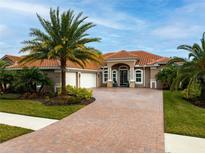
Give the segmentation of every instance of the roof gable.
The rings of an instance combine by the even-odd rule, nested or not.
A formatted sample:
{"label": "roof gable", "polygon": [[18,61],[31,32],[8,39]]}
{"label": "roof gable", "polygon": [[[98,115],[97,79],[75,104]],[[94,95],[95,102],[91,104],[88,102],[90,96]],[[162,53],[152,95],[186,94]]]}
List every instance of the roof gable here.
{"label": "roof gable", "polygon": [[140,51],[127,51],[123,50],[121,51],[109,53],[103,55],[105,60],[120,59],[126,59],[133,58],[137,59],[136,65],[151,65],[157,63],[159,63],[161,58],[161,62],[165,63],[169,60],[168,59],[167,57],[163,57],[155,54],[153,54],[149,52],[138,50]]}
{"label": "roof gable", "polygon": [[10,55],[6,55],[2,57],[1,60],[3,60],[9,63],[9,65],[11,65],[15,63],[19,60],[21,59],[21,57]]}
{"label": "roof gable", "polygon": [[108,54],[104,57],[106,57],[106,60],[111,59],[127,59],[132,58],[136,58],[138,57],[130,52],[123,50],[118,52]]}

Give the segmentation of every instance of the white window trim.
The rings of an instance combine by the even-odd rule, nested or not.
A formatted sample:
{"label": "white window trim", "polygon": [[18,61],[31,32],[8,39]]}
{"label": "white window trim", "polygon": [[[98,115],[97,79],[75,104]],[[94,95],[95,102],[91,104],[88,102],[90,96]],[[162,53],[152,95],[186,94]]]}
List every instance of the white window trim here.
{"label": "white window trim", "polygon": [[[109,78],[109,76],[108,69],[103,69],[103,74],[102,72],[103,76],[103,83],[107,83],[107,82]],[[105,81],[104,75],[106,70],[107,72],[107,81]]]}
{"label": "white window trim", "polygon": [[[124,65],[121,65],[119,68],[119,70],[128,70],[128,66]],[[124,68],[123,69],[123,67],[124,67]]]}
{"label": "white window trim", "polygon": [[[143,70],[141,69],[135,69],[135,80],[136,84],[143,84],[144,76],[143,74]],[[136,79],[136,71],[140,71],[141,73],[141,82],[137,82]]]}
{"label": "white window trim", "polygon": [[114,81],[113,78],[113,72],[115,72],[116,76],[116,83],[118,78],[117,70],[115,69],[113,70],[112,71],[112,81]]}

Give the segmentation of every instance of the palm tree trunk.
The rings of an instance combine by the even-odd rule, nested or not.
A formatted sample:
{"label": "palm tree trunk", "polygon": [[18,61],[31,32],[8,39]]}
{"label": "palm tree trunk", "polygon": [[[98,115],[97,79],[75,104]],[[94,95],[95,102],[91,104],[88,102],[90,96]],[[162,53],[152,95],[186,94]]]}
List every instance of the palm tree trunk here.
{"label": "palm tree trunk", "polygon": [[61,85],[62,83],[61,91],[61,95],[66,95],[66,59],[61,59]]}
{"label": "palm tree trunk", "polygon": [[205,100],[205,84],[201,84],[201,90],[200,99],[201,99]]}
{"label": "palm tree trunk", "polygon": [[40,94],[43,88],[44,88],[44,84],[43,83],[39,89],[38,93]]}
{"label": "palm tree trunk", "polygon": [[3,87],[1,83],[0,84],[0,92],[3,92]]}

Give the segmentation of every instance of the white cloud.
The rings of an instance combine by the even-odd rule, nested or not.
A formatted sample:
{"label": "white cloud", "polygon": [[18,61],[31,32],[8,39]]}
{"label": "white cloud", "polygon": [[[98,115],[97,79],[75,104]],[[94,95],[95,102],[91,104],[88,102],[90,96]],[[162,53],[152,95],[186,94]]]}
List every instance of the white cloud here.
{"label": "white cloud", "polygon": [[145,22],[142,20],[136,19],[129,16],[122,18],[119,19],[119,18],[114,15],[116,14],[111,14],[113,15],[109,15],[114,18],[100,17],[92,17],[88,18],[91,19],[89,20],[98,25],[100,25],[106,27],[115,29],[120,30],[133,30],[133,29],[137,30],[141,29],[145,27]]}
{"label": "white cloud", "polygon": [[48,13],[49,8],[43,5],[39,4],[24,2],[22,2],[17,0],[13,1],[15,0],[1,0],[0,3],[0,8],[5,9],[7,9],[15,11],[22,13],[36,14],[34,13],[38,12],[40,14],[47,15]]}
{"label": "white cloud", "polygon": [[[89,20],[95,24],[110,28],[118,30],[133,30],[133,29],[137,30],[143,28],[141,27],[145,27],[145,23],[142,21],[134,19],[130,19],[130,20],[127,18],[132,18],[130,17],[129,17],[119,20],[117,18],[113,19],[104,18],[100,17],[90,17]],[[128,19],[127,21],[124,20]]]}
{"label": "white cloud", "polygon": [[96,24],[109,28],[115,29],[118,30],[140,30],[146,26],[147,23],[148,22],[143,19],[136,17],[138,16],[133,16],[122,10],[115,9],[117,4],[116,4],[111,1],[108,3],[107,3],[103,1],[98,1],[96,4],[96,1],[90,0],[84,0],[83,2],[82,0],[82,5],[78,5],[78,10],[81,6],[86,14],[88,15],[90,20]]}
{"label": "white cloud", "polygon": [[174,10],[170,11],[167,15],[165,20],[163,21],[160,20],[158,27],[152,30],[151,29],[151,34],[160,38],[165,39],[183,41],[194,40],[200,37],[205,30],[204,28],[205,22],[204,17],[205,19],[204,9],[205,11],[205,2],[204,0],[202,1],[186,1],[187,3],[182,6],[177,8]]}
{"label": "white cloud", "polygon": [[97,18],[93,17],[90,17],[89,20],[95,24],[100,25],[111,28],[116,29],[122,29],[123,27],[123,25],[121,24],[108,19],[99,18],[95,17]]}
{"label": "white cloud", "polygon": [[153,30],[152,33],[153,34],[161,38],[166,39],[185,39],[189,37],[192,37],[199,33],[201,29],[201,27],[197,25],[192,26],[186,25],[169,24],[168,25],[162,26],[161,26],[158,28]]}
{"label": "white cloud", "polygon": [[[109,28],[120,30],[125,30],[140,29],[145,26],[145,21],[136,17],[130,16],[130,15],[126,13],[121,11],[115,10],[113,4],[102,3],[98,5],[95,6],[97,7],[93,10],[87,10],[87,6],[86,8],[85,5],[89,5],[93,1],[87,0],[86,0],[76,6],[74,5],[77,3],[73,3],[69,2],[70,8],[73,8],[75,11],[80,12],[81,8],[87,13],[84,13],[89,15],[89,20],[95,23],[96,24]],[[37,13],[41,15],[47,16],[50,8],[42,4],[33,3],[25,2],[17,0],[13,1],[14,0],[0,0],[0,8],[12,10],[25,15],[29,14],[28,15]],[[65,8],[61,8],[61,10],[66,10]],[[101,13],[96,13],[96,10]]]}

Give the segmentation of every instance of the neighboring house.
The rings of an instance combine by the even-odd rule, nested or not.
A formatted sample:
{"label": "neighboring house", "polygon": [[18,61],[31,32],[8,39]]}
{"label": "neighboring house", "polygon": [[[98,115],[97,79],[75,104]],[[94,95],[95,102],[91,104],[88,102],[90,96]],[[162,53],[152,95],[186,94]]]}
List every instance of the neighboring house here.
{"label": "neighboring house", "polygon": [[[129,87],[133,88],[136,87],[157,88],[161,88],[159,82],[157,81],[155,76],[162,67],[168,62],[169,58],[163,57],[150,53],[143,51],[129,51],[121,50],[123,51],[107,53],[103,55],[104,59],[104,64],[101,66],[93,62],[87,63],[84,69],[83,69],[78,65],[68,61],[67,62],[66,85],[67,84],[77,87],[93,88],[94,87]],[[24,67],[37,67],[47,74],[50,79],[54,81],[54,89],[59,88],[61,83],[60,62],[57,60],[40,60],[33,62],[29,62],[25,64],[19,64],[18,62],[22,57],[11,56],[6,54],[2,59],[9,62],[10,66],[7,67],[7,69],[14,70],[18,70]]]}

